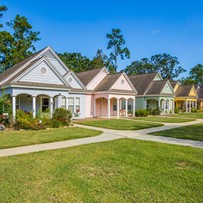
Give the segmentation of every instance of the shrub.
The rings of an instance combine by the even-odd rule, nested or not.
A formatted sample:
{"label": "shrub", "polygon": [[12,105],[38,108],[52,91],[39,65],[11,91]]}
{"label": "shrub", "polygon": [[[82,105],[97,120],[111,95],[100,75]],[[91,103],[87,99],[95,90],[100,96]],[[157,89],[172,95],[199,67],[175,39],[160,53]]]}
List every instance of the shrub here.
{"label": "shrub", "polygon": [[174,113],[179,113],[180,112],[178,108],[176,107],[175,106]]}
{"label": "shrub", "polygon": [[56,109],[55,110],[53,115],[53,119],[61,122],[61,124],[65,125],[69,125],[71,121],[72,115],[72,113],[70,111],[63,108],[58,108]]}
{"label": "shrub", "polygon": [[191,113],[197,113],[201,112],[201,110],[194,108],[192,108],[191,111]]}
{"label": "shrub", "polygon": [[160,115],[161,114],[161,110],[158,108],[155,109],[147,108],[147,110],[150,116],[151,115]]}
{"label": "shrub", "polygon": [[138,117],[147,117],[149,114],[150,113],[146,110],[139,110],[135,111],[135,116]]}
{"label": "shrub", "polygon": [[17,110],[16,117],[16,122],[14,126],[15,129],[20,130],[18,129],[34,130],[38,130],[45,129],[44,125],[38,121],[40,120],[38,119],[33,119],[31,114],[29,113],[27,113],[21,110]]}

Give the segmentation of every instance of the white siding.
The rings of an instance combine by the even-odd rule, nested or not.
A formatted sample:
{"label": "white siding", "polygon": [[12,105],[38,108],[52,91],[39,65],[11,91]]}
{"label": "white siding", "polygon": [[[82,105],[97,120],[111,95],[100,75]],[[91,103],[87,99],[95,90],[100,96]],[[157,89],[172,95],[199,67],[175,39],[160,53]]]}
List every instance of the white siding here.
{"label": "white siding", "polygon": [[169,94],[173,94],[173,92],[168,83],[167,82],[163,89],[161,93]]}
{"label": "white siding", "polygon": [[[25,82],[31,82],[35,83],[35,82],[39,83],[54,84],[64,84],[61,80],[47,64],[46,62],[42,61],[40,64],[35,67],[23,77],[18,81]],[[47,72],[44,76],[41,72],[41,68],[46,68]]]}
{"label": "white siding", "polygon": [[[67,80],[68,82],[72,88],[81,89],[83,89],[76,79],[75,78],[71,72],[70,75],[69,73],[66,77],[65,75],[66,82]],[[71,82],[68,80],[72,79],[72,81]]]}
{"label": "white siding", "polygon": [[157,81],[162,80],[162,79],[159,74],[157,74],[153,81]]}
{"label": "white siding", "polygon": [[83,94],[77,94],[69,93],[69,97],[73,97],[75,102],[76,100],[76,98],[79,97],[80,99],[80,110],[79,117],[74,118],[76,119],[81,118],[85,118],[85,110],[86,112],[85,105],[85,95]]}
{"label": "white siding", "polygon": [[69,70],[63,67],[63,66],[57,58],[57,57],[54,56],[54,54],[52,54],[50,50],[48,50],[44,53],[42,54],[45,55],[55,68],[59,71],[61,75],[63,75]]}

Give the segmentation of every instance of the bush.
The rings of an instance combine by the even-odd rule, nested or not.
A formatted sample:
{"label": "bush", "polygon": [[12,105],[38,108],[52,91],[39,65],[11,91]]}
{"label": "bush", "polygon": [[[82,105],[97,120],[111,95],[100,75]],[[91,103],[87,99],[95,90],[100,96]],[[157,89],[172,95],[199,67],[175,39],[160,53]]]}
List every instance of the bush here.
{"label": "bush", "polygon": [[160,115],[161,114],[161,110],[158,108],[154,109],[148,108],[147,110],[150,116],[151,115]]}
{"label": "bush", "polygon": [[194,108],[192,108],[191,111],[191,113],[197,113],[201,112],[201,110]]}
{"label": "bush", "polygon": [[55,110],[53,115],[53,119],[58,121],[61,122],[62,125],[69,125],[71,121],[72,115],[72,113],[70,111],[63,108],[58,108],[56,109]]}
{"label": "bush", "polygon": [[149,114],[150,113],[146,110],[139,110],[135,111],[135,116],[138,117],[147,117]]}
{"label": "bush", "polygon": [[19,110],[18,109],[16,116],[16,122],[14,126],[15,129],[20,130],[18,129],[34,130],[40,130],[45,129],[44,125],[41,123],[40,123],[38,119],[33,119],[31,114],[27,113],[23,112],[25,111]]}
{"label": "bush", "polygon": [[180,113],[179,108],[175,107],[174,112],[175,113],[177,113],[178,115],[179,111]]}

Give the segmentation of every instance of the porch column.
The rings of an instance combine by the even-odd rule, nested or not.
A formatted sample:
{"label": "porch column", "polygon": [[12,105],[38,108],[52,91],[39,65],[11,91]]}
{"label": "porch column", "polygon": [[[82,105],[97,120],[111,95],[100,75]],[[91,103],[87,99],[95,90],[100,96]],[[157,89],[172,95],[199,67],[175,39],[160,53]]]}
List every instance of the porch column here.
{"label": "porch column", "polygon": [[94,99],[93,102],[93,117],[96,117],[96,99]]}
{"label": "porch column", "polygon": [[120,105],[120,100],[118,98],[117,101],[117,118],[121,117],[120,116],[120,106],[119,103]]}
{"label": "porch column", "polygon": [[129,100],[125,99],[125,117],[128,117],[128,101]]}
{"label": "porch column", "polygon": [[53,114],[53,97],[50,97],[49,101],[50,103],[50,118],[52,118]]}
{"label": "porch column", "polygon": [[161,111],[161,100],[159,98],[158,103],[158,107]]}
{"label": "porch column", "polygon": [[68,110],[68,97],[66,97],[66,110]]}
{"label": "porch column", "polygon": [[197,109],[197,101],[195,101],[195,109]]}
{"label": "porch column", "polygon": [[174,100],[170,100],[172,101],[172,114],[174,114],[175,104]]}
{"label": "porch column", "polygon": [[194,108],[194,101],[192,101],[192,108]]}
{"label": "porch column", "polygon": [[15,123],[16,119],[16,96],[12,96],[12,113],[13,119],[13,123]]}
{"label": "porch column", "polygon": [[186,99],[185,103],[186,113],[188,113],[188,101]]}
{"label": "porch column", "polygon": [[36,96],[32,96],[32,107],[33,115],[33,119],[37,118],[36,117]]}
{"label": "porch column", "polygon": [[135,99],[133,99],[133,111],[132,116],[135,117]]}
{"label": "porch column", "polygon": [[165,115],[166,107],[166,102],[167,101],[163,100],[163,111],[165,112],[163,112]]}
{"label": "porch column", "polygon": [[191,111],[191,99],[189,102],[189,114]]}
{"label": "porch column", "polygon": [[107,117],[110,118],[110,99],[107,99]]}

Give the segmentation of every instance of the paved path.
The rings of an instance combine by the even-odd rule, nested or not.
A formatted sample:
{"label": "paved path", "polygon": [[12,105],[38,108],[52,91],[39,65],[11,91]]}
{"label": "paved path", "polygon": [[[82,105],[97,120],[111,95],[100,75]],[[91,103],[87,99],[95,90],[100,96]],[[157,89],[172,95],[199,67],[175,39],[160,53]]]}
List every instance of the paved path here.
{"label": "paved path", "polygon": [[1,149],[0,152],[0,157],[10,156],[14,155],[27,153],[34,152],[64,148],[86,144],[102,142],[114,140],[124,138],[129,138],[143,140],[153,141],[171,144],[172,144],[195,147],[199,148],[203,148],[203,141],[196,141],[183,139],[179,139],[167,137],[148,135],[148,133],[150,133],[164,130],[176,128],[180,127],[194,124],[203,123],[203,119],[198,119],[197,121],[193,121],[191,122],[174,124],[168,123],[161,127],[152,128],[140,130],[134,131],[136,130],[118,130],[106,129],[95,127],[76,124],[74,125],[79,127],[92,129],[99,130],[103,130],[101,131],[105,132],[98,136],[93,137],[83,138],[72,140],[62,141],[50,143],[33,145],[20,147],[5,149]]}

